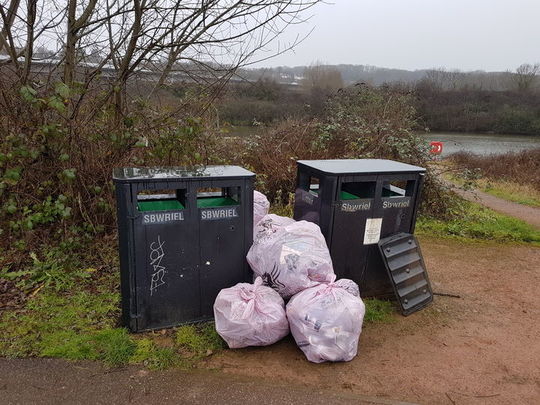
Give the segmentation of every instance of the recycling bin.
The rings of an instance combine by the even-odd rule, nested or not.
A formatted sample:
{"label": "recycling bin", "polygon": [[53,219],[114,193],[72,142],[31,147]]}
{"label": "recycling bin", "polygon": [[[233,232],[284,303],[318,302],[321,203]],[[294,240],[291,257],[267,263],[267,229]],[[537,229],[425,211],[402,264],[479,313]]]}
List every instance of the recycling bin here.
{"label": "recycling bin", "polygon": [[297,185],[295,195],[294,216],[295,220],[307,220],[319,225],[328,245],[337,277],[353,279],[360,287],[362,296],[369,297],[389,298],[395,295],[377,245],[380,239],[402,232],[413,233],[419,204],[425,169],[420,167],[389,160],[375,159],[344,159],[342,160],[303,160],[297,162]]}
{"label": "recycling bin", "polygon": [[234,285],[239,282],[249,281],[251,272],[245,258],[252,243],[253,225],[253,173],[238,166],[208,166],[196,169],[173,167],[145,168],[115,168],[113,174],[116,192],[121,278],[122,314],[123,323],[133,331],[141,331],[169,327],[213,318],[213,303],[220,290]]}

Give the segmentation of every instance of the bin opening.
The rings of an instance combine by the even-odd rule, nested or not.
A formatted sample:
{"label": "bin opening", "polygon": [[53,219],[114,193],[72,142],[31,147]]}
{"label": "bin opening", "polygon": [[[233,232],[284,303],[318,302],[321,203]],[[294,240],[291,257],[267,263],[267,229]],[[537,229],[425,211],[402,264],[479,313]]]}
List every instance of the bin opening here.
{"label": "bin opening", "polygon": [[341,200],[362,199],[373,198],[375,194],[376,182],[374,181],[368,181],[366,182],[352,182],[342,183],[340,197]]}
{"label": "bin opening", "polygon": [[181,210],[185,209],[185,199],[186,191],[182,189],[177,190],[144,190],[137,194],[137,209],[142,212],[154,211],[158,211]]}
{"label": "bin opening", "polygon": [[199,189],[197,193],[197,207],[200,208],[219,207],[239,205],[240,203],[240,187],[226,187],[224,188],[209,188]]}
{"label": "bin opening", "polygon": [[415,180],[404,181],[406,180],[402,180],[400,181],[384,181],[383,185],[382,194],[383,197],[397,197],[412,196],[413,194]]}
{"label": "bin opening", "polygon": [[309,192],[314,195],[317,196],[319,195],[320,187],[320,180],[316,177],[310,177],[309,184]]}

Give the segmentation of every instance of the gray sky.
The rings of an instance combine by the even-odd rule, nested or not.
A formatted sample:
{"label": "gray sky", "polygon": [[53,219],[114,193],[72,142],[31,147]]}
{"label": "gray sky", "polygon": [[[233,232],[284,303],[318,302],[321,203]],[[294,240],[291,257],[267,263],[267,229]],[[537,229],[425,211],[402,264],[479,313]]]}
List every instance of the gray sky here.
{"label": "gray sky", "polygon": [[314,16],[308,23],[292,28],[281,37],[281,42],[292,42],[298,33],[306,33],[314,27],[313,34],[293,50],[255,66],[306,65],[316,61],[332,64],[362,64],[393,68],[414,69],[445,67],[450,69],[499,71],[516,68],[519,64],[540,62],[540,0],[334,0],[334,4],[319,4],[308,12]]}

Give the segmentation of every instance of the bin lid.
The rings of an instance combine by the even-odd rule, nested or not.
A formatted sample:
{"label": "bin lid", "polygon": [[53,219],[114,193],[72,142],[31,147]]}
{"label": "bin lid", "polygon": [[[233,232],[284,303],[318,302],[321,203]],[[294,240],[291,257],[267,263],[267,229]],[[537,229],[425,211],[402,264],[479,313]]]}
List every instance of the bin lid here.
{"label": "bin lid", "polygon": [[425,307],[433,301],[433,293],[418,240],[411,234],[401,232],[382,239],[378,242],[379,251],[394,290],[400,308],[403,315],[408,315]]}
{"label": "bin lid", "polygon": [[126,182],[149,181],[178,179],[197,178],[242,178],[256,176],[250,171],[238,166],[201,166],[197,167],[149,167],[137,168],[133,167],[125,168],[113,168],[113,180],[116,182]]}
{"label": "bin lid", "polygon": [[303,165],[325,174],[355,174],[396,173],[426,172],[425,168],[390,160],[380,159],[335,159],[331,160],[300,160],[296,162],[300,165]]}

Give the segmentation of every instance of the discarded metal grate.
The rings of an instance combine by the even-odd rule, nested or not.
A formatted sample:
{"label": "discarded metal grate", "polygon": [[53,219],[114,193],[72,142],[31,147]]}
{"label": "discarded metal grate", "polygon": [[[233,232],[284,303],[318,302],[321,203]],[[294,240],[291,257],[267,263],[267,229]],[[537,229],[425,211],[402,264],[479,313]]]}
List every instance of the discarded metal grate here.
{"label": "discarded metal grate", "polygon": [[394,235],[380,240],[378,244],[381,255],[403,315],[408,315],[421,309],[433,301],[433,295],[423,258],[418,241],[412,234],[406,233],[399,233]]}

